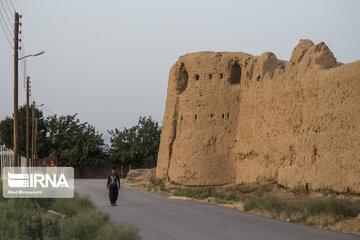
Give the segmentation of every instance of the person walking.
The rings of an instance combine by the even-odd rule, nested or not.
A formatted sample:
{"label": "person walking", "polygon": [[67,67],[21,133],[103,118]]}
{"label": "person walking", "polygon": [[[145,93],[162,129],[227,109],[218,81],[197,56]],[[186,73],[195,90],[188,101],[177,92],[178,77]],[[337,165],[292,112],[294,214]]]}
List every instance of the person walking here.
{"label": "person walking", "polygon": [[118,192],[120,189],[120,178],[118,174],[116,172],[116,166],[112,167],[111,173],[108,178],[107,183],[107,188],[109,191],[109,195],[111,206],[117,206],[116,203],[118,196]]}

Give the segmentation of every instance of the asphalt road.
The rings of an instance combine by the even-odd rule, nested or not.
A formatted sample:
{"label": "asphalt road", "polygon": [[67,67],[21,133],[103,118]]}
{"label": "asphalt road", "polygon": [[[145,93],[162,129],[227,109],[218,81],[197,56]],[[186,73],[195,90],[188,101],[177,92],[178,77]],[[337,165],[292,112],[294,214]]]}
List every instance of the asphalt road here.
{"label": "asphalt road", "polygon": [[106,180],[91,179],[91,180],[75,180],[75,190],[82,196],[88,195],[100,211],[104,212],[109,214],[111,221],[118,222],[127,225],[135,225],[139,228],[142,239],[147,240],[234,240],[303,240],[349,240],[360,240],[357,236],[285,222],[245,213],[240,211],[205,203],[175,199],[169,199],[165,196],[159,194],[151,193],[122,185],[117,204],[117,207],[111,207],[108,198],[108,192],[106,188]]}

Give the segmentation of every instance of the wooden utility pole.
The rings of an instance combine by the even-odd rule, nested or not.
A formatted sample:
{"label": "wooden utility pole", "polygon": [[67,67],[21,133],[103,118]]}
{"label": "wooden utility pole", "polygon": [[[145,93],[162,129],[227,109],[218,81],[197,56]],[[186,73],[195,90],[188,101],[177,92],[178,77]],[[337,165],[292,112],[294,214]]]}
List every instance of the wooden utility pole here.
{"label": "wooden utility pole", "polygon": [[13,151],[14,155],[13,164],[14,167],[18,166],[18,50],[19,46],[18,45],[19,41],[18,37],[19,29],[19,15],[16,11],[15,13],[14,40],[14,110],[13,129],[14,141],[13,146],[14,144]]}
{"label": "wooden utility pole", "polygon": [[31,163],[32,167],[34,166],[35,148],[34,150],[35,144],[35,140],[34,142],[35,138],[35,101],[33,101],[32,108],[32,146]]}
{"label": "wooden utility pole", "polygon": [[30,78],[31,77],[27,76],[27,81],[26,98],[26,166],[29,167],[30,152],[29,147],[30,149],[30,137],[29,124],[30,120],[29,107],[29,91],[30,85],[29,87],[30,82]]}
{"label": "wooden utility pole", "polygon": [[35,130],[34,145],[34,163],[35,165],[35,161],[37,158],[37,132],[38,124],[38,120],[39,119],[35,118]]}

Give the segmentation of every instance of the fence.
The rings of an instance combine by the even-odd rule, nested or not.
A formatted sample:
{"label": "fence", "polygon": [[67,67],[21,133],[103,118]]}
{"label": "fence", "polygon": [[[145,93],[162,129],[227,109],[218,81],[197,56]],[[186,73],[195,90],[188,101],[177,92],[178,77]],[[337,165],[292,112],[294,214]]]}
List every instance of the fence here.
{"label": "fence", "polygon": [[[2,169],[5,167],[12,167],[14,159],[13,152],[12,150],[0,145],[0,168],[1,166],[0,177],[2,174]],[[26,158],[24,157],[20,157],[19,166],[20,167],[26,167]]]}

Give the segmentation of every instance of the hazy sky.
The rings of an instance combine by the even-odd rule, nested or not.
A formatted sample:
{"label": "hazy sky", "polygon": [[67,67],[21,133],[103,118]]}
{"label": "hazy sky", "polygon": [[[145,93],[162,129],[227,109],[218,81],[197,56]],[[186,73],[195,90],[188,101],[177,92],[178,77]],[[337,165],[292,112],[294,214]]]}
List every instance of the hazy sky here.
{"label": "hazy sky", "polygon": [[[208,50],[213,51],[240,51],[258,55],[266,51],[272,51],[281,59],[288,60],[299,39],[308,38],[316,43],[324,41],[333,52],[339,61],[346,63],[360,59],[360,0],[319,1],[276,1],[184,0],[180,1],[158,0],[141,0],[135,1],[107,0],[103,1],[85,0],[12,0],[17,11],[23,15],[22,22],[24,50],[27,55],[42,50],[47,51],[44,55],[27,59],[27,74],[32,77],[32,99],[44,105],[49,111],[61,114],[70,114],[79,113],[79,119],[93,124],[100,132],[108,129],[129,127],[137,123],[139,116],[153,116],[161,125],[165,107],[166,93],[169,69],[179,56],[189,52]],[[13,52],[0,28],[0,119],[13,113]],[[19,85],[19,105],[25,104],[25,93],[22,73],[20,74]],[[11,8],[10,0],[1,0],[7,10],[7,2]],[[0,4],[0,9],[4,16],[4,10]]]}

